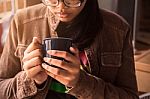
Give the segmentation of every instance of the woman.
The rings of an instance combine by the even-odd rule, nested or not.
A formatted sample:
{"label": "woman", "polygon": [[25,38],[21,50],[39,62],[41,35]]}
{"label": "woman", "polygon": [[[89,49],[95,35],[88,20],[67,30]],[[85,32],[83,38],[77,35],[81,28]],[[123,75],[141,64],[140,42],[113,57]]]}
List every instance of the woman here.
{"label": "woman", "polygon": [[[36,5],[19,11],[14,17],[12,21],[9,34],[1,57],[0,64],[0,90],[1,88],[0,97],[3,99],[10,98],[10,99],[14,98],[19,99],[25,98],[40,99],[74,99],[75,97],[78,99],[138,99],[137,89],[135,75],[134,66],[133,51],[132,47],[130,30],[128,24],[119,16],[111,12],[105,10],[99,9],[97,0],[42,0],[43,4]],[[72,55],[63,51],[53,50],[49,50],[47,53],[51,55],[63,58],[69,62],[67,62],[51,58],[42,58],[42,53],[41,44],[42,40],[47,37],[63,37],[72,38],[73,42],[76,47],[70,47],[70,51],[74,54]],[[51,83],[52,78],[56,79],[67,87],[67,92],[63,94],[51,91],[48,87]],[[54,65],[60,67],[58,68],[52,67],[42,63],[43,61]]]}

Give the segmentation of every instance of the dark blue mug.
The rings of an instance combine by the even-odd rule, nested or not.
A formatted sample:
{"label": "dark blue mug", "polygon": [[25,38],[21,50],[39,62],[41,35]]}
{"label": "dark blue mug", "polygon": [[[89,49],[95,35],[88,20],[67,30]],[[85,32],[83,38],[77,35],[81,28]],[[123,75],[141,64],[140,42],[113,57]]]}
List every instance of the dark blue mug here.
{"label": "dark blue mug", "polygon": [[[54,38],[45,38],[43,41],[44,57],[48,57],[58,59],[65,61],[66,61],[65,59],[53,56],[52,56],[48,54],[47,53],[48,50],[55,50],[66,51],[70,53],[72,52],[70,52],[70,48],[72,45],[72,39],[68,38],[58,37]],[[51,91],[52,90],[58,92],[64,93],[66,92],[66,88],[65,85],[62,84],[54,79],[52,79],[52,81],[49,87]],[[56,68],[59,68],[53,65],[51,65],[45,62],[47,64]]]}

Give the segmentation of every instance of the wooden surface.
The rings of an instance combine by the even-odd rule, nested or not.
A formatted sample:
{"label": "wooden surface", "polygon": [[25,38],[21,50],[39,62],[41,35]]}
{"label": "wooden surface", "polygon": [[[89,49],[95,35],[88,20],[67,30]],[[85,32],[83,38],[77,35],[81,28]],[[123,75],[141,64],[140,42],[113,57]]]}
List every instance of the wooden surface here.
{"label": "wooden surface", "polygon": [[150,92],[150,50],[146,50],[148,51],[143,51],[142,54],[138,55],[135,56],[135,62],[136,60],[135,65],[136,73],[138,88],[138,90],[142,92]]}
{"label": "wooden surface", "polygon": [[140,63],[136,63],[136,73],[138,88],[138,90],[142,92],[150,92],[150,65],[148,64]]}
{"label": "wooden surface", "polygon": [[137,55],[135,55],[135,61],[140,63],[149,64],[150,66],[150,48],[149,50],[143,51],[141,51],[141,54]]}

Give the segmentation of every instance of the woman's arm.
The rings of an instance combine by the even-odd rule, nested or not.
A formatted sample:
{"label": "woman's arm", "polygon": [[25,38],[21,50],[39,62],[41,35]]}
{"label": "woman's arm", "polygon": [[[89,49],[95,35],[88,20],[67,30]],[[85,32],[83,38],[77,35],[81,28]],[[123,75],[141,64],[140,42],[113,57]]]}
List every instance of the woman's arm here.
{"label": "woman's arm", "polygon": [[[13,20],[12,21],[10,26],[10,30],[6,41],[5,44],[2,55],[0,61],[0,96],[3,99],[22,99],[22,98],[34,96],[37,92],[38,90],[36,86],[34,81],[28,78],[25,72],[25,71],[22,70],[22,66],[21,63],[20,58],[22,58],[23,53],[26,48],[25,46],[19,46],[18,43],[18,38],[19,38],[18,34],[19,24],[17,15],[15,15]],[[42,95],[41,96],[42,98]]]}
{"label": "woman's arm", "polygon": [[102,79],[89,74],[84,71],[81,71],[80,75],[80,79],[78,81],[77,85],[68,92],[69,93],[77,97],[79,98],[77,99],[138,99],[137,86],[135,74],[134,64],[133,51],[132,44],[132,40],[131,36],[130,31],[128,31],[126,36],[124,40],[122,55],[122,64],[119,68],[118,73],[116,77],[115,84],[110,83],[105,81]]}

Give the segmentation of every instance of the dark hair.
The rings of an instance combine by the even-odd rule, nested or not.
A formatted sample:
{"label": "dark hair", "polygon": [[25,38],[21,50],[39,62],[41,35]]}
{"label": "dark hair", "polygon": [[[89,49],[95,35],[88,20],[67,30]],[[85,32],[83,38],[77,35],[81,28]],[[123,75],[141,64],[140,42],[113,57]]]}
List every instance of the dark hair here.
{"label": "dark hair", "polygon": [[[103,21],[102,16],[101,16],[98,4],[98,1],[96,0],[87,0],[85,6],[81,12],[68,26],[66,24],[65,27],[66,27],[64,31],[63,29],[62,31],[62,27],[63,25],[60,24],[58,27],[58,30],[62,32],[63,31],[63,34],[69,35],[70,33],[74,33],[71,38],[73,39],[73,43],[81,50],[90,46],[94,40],[96,36],[100,31],[102,29]],[[61,30],[60,28],[61,26]],[[63,28],[64,29],[64,27]]]}

